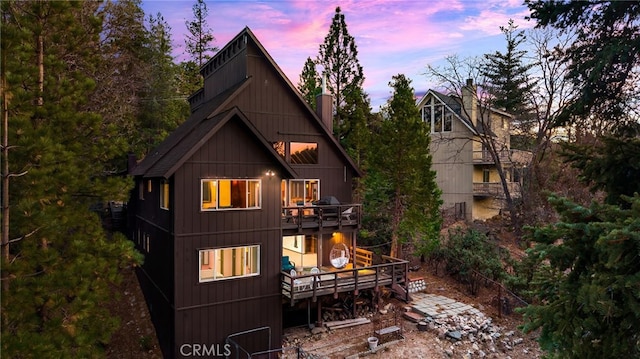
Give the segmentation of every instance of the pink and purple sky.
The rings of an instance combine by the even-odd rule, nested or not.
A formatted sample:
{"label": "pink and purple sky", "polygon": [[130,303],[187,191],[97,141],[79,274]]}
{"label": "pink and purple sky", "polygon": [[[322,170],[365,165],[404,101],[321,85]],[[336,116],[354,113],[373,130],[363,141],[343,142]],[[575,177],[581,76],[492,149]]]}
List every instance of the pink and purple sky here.
{"label": "pink and purple sky", "polygon": [[[412,85],[417,93],[424,93],[431,85],[424,74],[427,64],[439,66],[448,55],[457,55],[464,58],[499,51],[504,52],[506,47],[504,36],[498,27],[506,25],[509,19],[513,19],[521,30],[533,27],[534,23],[525,19],[529,12],[522,0],[363,0],[340,1],[304,0],[244,0],[232,1],[206,0],[209,13],[207,21],[216,39],[215,46],[222,47],[246,26],[250,28],[293,84],[297,86],[304,63],[308,57],[315,59],[327,33],[337,6],[341,7],[350,34],[355,38],[360,63],[363,67],[365,78],[364,89],[369,94],[373,110],[377,111],[387,100],[392,92],[388,85],[394,75],[401,73],[412,80]],[[142,5],[147,15],[162,15],[171,28],[175,56],[178,61],[184,59],[184,34],[186,30],[185,21],[193,19],[192,6],[196,0],[144,0]]]}

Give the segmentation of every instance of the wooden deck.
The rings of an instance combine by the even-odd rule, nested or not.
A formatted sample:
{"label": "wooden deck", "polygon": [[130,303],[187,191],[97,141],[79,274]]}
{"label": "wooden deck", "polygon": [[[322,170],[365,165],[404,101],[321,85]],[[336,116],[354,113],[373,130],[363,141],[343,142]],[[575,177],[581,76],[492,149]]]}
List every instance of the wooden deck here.
{"label": "wooden deck", "polygon": [[314,302],[320,296],[332,295],[337,299],[338,293],[354,291],[356,295],[359,290],[374,288],[380,286],[388,286],[395,290],[407,283],[408,261],[406,261],[385,256],[385,263],[363,267],[338,270],[323,267],[321,274],[311,274],[307,272],[294,277],[285,272],[281,272],[282,282],[282,294],[290,300],[292,305],[299,299],[312,298]]}
{"label": "wooden deck", "polygon": [[361,210],[362,206],[359,204],[345,204],[342,205],[295,206],[284,207],[282,215],[282,228],[285,235],[290,234],[302,233],[306,231],[321,231],[323,230],[332,231],[350,228],[355,229],[359,228],[361,221]]}

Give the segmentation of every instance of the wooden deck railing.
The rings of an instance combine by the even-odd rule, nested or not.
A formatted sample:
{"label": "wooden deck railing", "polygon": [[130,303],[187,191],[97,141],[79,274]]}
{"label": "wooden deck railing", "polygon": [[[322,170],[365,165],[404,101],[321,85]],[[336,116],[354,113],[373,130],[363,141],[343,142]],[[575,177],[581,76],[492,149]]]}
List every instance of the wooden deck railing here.
{"label": "wooden deck railing", "polygon": [[324,229],[333,230],[340,229],[344,227],[358,228],[361,222],[362,208],[362,204],[342,204],[340,205],[323,205],[293,206],[283,207],[282,218],[282,227],[285,232],[301,232],[306,229],[315,230],[320,230]]}
{"label": "wooden deck railing", "polygon": [[283,294],[290,299],[292,306],[297,299],[312,298],[315,302],[319,296],[332,295],[337,299],[338,293],[352,291],[357,294],[359,290],[373,288],[380,286],[402,286],[407,282],[408,261],[390,257],[383,255],[383,263],[364,267],[336,270],[332,269],[316,274],[306,273],[292,277],[290,273],[281,272]]}

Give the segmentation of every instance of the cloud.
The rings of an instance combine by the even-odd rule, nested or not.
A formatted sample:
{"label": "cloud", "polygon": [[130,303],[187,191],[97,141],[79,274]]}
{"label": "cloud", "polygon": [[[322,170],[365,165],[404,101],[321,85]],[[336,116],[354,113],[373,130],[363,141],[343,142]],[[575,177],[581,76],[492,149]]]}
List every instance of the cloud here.
{"label": "cloud", "polygon": [[[425,1],[369,0],[327,1],[295,0],[261,1],[246,0],[242,1],[207,1],[209,12],[208,22],[217,40],[215,45],[222,47],[246,26],[250,27],[263,45],[293,83],[297,83],[306,58],[315,58],[327,34],[337,6],[341,8],[350,34],[354,36],[358,51],[358,58],[365,72],[365,90],[370,94],[374,108],[384,102],[390,91],[388,84],[394,74],[402,73],[414,80],[413,85],[416,89],[425,85],[421,75],[427,65],[454,53],[468,54],[492,52],[505,45],[499,29],[512,17],[522,30],[534,25],[523,20],[529,10],[518,0],[445,0]],[[162,13],[172,29],[175,54],[180,55],[184,50],[185,20],[192,18],[192,1],[149,1],[142,4],[148,14]]]}

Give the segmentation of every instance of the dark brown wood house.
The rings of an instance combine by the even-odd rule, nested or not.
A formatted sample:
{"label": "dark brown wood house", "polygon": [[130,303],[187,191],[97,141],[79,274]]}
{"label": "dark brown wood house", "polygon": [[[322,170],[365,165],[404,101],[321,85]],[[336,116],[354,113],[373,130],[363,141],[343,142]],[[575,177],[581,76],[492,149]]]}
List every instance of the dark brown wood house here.
{"label": "dark brown wood house", "polygon": [[[201,68],[205,86],[190,98],[191,117],[130,171],[136,182],[129,206],[132,239],[145,256],[140,278],[165,357],[193,357],[204,354],[211,356],[240,352],[243,358],[246,354],[281,348],[283,305],[303,300],[315,301],[318,296],[358,290],[358,282],[369,283],[369,287],[388,284],[402,284],[407,265],[399,262],[377,269],[364,251],[357,251],[355,234],[360,224],[361,206],[352,202],[352,180],[361,173],[332,135],[331,102],[326,95],[319,99],[320,112],[310,108],[250,30],[245,28]],[[309,276],[312,268],[325,273],[321,277]],[[369,272],[358,272],[367,265]]]}

